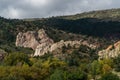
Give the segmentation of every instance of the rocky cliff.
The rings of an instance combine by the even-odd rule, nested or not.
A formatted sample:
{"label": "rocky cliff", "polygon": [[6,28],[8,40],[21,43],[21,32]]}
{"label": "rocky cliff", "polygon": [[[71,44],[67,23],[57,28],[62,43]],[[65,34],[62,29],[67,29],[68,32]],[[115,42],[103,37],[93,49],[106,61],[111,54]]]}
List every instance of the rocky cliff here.
{"label": "rocky cliff", "polygon": [[40,31],[28,31],[24,33],[20,32],[21,33],[18,33],[16,40],[16,46],[25,47],[32,48],[34,51],[36,49],[38,45],[49,44],[50,44],[54,43],[52,39],[49,38],[45,32],[45,30],[43,29],[38,30]]}
{"label": "rocky cliff", "polygon": [[24,33],[20,32],[17,36],[16,42],[16,46],[24,47],[33,48],[31,49],[35,50],[34,56],[39,56],[44,55],[44,54],[49,52],[53,53],[53,52],[57,54],[61,53],[63,52],[61,52],[63,48],[68,47],[75,48],[79,48],[81,44],[82,45],[85,45],[89,47],[94,48],[97,46],[90,44],[89,45],[87,41],[81,41],[83,40],[79,41],[66,41],[62,40],[59,42],[54,43],[54,41],[48,37],[48,35],[46,34],[44,29],[40,29],[40,30],[36,32],[37,31],[29,31]]}
{"label": "rocky cliff", "polygon": [[108,58],[113,58],[118,56],[119,54],[120,56],[120,41],[116,42],[115,44],[111,45],[107,48],[103,50],[98,52],[99,58],[99,59]]}
{"label": "rocky cliff", "polygon": [[65,41],[61,40],[60,42],[56,42],[56,43],[50,45],[44,44],[37,46],[37,48],[36,48],[34,56],[39,56],[43,55],[48,52],[50,52],[54,54],[55,52],[55,54],[59,54],[62,53],[62,49],[69,48],[67,47],[74,48],[79,48],[81,44],[82,45],[85,45],[92,48],[96,48],[96,46],[91,44],[86,43],[88,42],[76,41]]}

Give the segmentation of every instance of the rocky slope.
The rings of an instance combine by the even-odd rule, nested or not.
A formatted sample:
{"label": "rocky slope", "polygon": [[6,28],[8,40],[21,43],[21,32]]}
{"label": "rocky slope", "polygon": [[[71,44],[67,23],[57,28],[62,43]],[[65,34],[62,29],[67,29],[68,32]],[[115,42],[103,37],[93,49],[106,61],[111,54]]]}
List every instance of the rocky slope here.
{"label": "rocky slope", "polygon": [[53,44],[47,44],[47,43],[39,45],[40,46],[36,46],[38,47],[36,48],[34,56],[41,56],[48,52],[55,54],[59,54],[63,53],[63,51],[62,53],[63,49],[70,47],[71,48],[78,48],[82,45],[85,45],[91,48],[96,48],[96,46],[91,44],[86,43],[88,42],[76,41],[65,41],[61,40],[60,42],[57,42]]}
{"label": "rocky slope", "polygon": [[17,36],[16,41],[16,46],[24,47],[33,48],[31,49],[35,50],[37,46],[41,44],[41,45],[44,44],[48,44],[46,43],[51,44],[53,43],[53,40],[49,38],[45,32],[45,30],[44,29],[40,29],[38,32],[34,31],[28,31],[24,33],[20,32]]}
{"label": "rocky slope", "polygon": [[99,59],[108,58],[113,58],[118,56],[119,54],[120,56],[120,41],[116,42],[115,44],[111,45],[107,48],[103,50],[98,52],[99,58]]}
{"label": "rocky slope", "polygon": [[17,36],[16,41],[16,46],[24,47],[33,48],[31,49],[35,50],[34,56],[39,56],[44,55],[44,54],[49,52],[53,53],[55,52],[57,54],[62,53],[61,49],[62,50],[64,48],[70,47],[73,48],[79,48],[81,44],[82,45],[85,45],[92,48],[96,48],[96,46],[88,43],[87,41],[82,41],[82,39],[79,41],[66,41],[62,40],[58,42],[54,43],[54,41],[50,38],[49,38],[47,34],[46,34],[44,29],[40,29],[38,32],[34,31],[28,31],[24,33],[20,32]]}

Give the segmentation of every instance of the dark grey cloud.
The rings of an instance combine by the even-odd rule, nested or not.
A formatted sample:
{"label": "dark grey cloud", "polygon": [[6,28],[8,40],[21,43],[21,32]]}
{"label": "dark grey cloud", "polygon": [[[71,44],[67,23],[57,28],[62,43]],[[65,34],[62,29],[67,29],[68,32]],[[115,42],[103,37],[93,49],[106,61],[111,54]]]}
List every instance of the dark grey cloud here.
{"label": "dark grey cloud", "polygon": [[62,15],[67,15],[79,13],[93,10],[109,9],[112,8],[120,8],[120,0],[0,0],[0,16],[8,18],[37,18],[46,17]]}

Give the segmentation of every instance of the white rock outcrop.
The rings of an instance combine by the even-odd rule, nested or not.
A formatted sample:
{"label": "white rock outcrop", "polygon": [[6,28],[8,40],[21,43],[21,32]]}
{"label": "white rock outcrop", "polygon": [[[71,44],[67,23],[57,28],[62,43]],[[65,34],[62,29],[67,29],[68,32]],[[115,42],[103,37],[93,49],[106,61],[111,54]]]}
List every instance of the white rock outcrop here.
{"label": "white rock outcrop", "polygon": [[[91,45],[86,43],[86,44],[80,41],[66,41],[60,40],[62,41],[52,44],[47,44],[47,43],[39,45],[40,46],[36,46],[38,47],[36,48],[34,56],[41,56],[48,52],[51,52],[56,51],[56,54],[58,50],[59,51],[64,47],[78,48],[79,48],[80,45],[84,45],[94,48],[97,46]],[[58,51],[58,53],[59,53],[59,52]]]}
{"label": "white rock outcrop", "polygon": [[99,59],[103,59],[106,58],[104,59],[109,58],[113,58],[118,56],[119,54],[120,56],[120,41],[119,41],[113,45],[110,45],[108,48],[98,52],[99,58]]}
{"label": "white rock outcrop", "polygon": [[20,32],[21,33],[18,33],[16,40],[16,46],[24,47],[31,48],[34,50],[36,49],[38,45],[45,43],[50,44],[54,43],[52,39],[49,38],[45,32],[45,30],[44,29],[40,29],[38,32],[34,31],[28,31],[24,33]]}
{"label": "white rock outcrop", "polygon": [[28,31],[24,33],[20,32],[17,36],[16,41],[16,46],[31,48],[34,50],[35,50],[34,56],[39,56],[44,55],[44,54],[49,52],[53,52],[53,51],[57,53],[58,52],[59,54],[61,49],[62,51],[63,47],[64,47],[79,48],[80,45],[84,45],[88,46],[92,48],[93,48],[97,47],[91,44],[87,44],[89,43],[86,41],[65,41],[61,40],[60,42],[53,43],[55,42],[47,36],[49,35],[46,34],[44,29],[40,29],[40,30],[36,32],[37,31]]}

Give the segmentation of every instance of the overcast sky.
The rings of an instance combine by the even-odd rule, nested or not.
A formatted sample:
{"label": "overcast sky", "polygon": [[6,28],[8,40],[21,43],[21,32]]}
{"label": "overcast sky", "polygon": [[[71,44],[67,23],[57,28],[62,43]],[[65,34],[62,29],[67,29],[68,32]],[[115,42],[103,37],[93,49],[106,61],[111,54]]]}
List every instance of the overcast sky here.
{"label": "overcast sky", "polygon": [[38,18],[47,17],[63,15],[69,15],[83,12],[95,10],[107,9],[116,8],[120,8],[120,0],[0,0],[0,16],[7,18],[20,18],[18,19],[25,18]]}

